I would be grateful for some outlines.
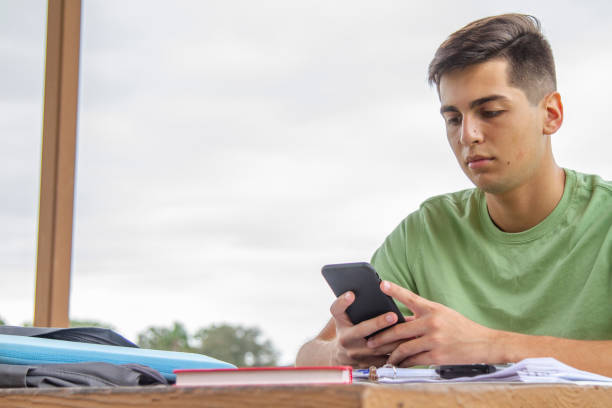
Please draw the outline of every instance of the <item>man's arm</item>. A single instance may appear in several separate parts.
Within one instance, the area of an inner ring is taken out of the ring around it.
[[[336,331],[334,319],[332,317],[318,336],[303,345],[300,349],[296,358],[296,366],[303,366],[307,365],[314,366],[324,366],[335,365],[332,357],[334,354],[333,349],[335,344],[333,340],[335,339]]]
[[[612,377],[612,341],[573,340],[546,336],[536,336],[489,329],[470,320],[448,307],[422,298],[408,290],[386,281],[381,284],[382,291],[402,302],[414,313],[415,317],[412,321],[397,325],[369,339],[367,345],[374,350],[385,349],[391,344],[401,342],[390,354],[388,362],[398,366],[428,365],[433,364],[489,363],[516,362],[529,357],[552,357],[576,368]]]
[[[607,376],[612,377],[612,340],[599,341],[589,340],[578,340],[559,338],[547,336],[537,336],[506,332],[500,332],[497,341],[499,349],[506,357],[507,361],[519,361],[525,358],[534,357],[553,357],[573,367],[583,370]]]
[[[332,317],[318,336],[301,347],[296,358],[296,366],[315,365],[346,365],[358,367],[367,367],[371,365],[381,366],[385,363],[389,353],[400,343],[398,342],[379,347],[375,350],[367,346],[365,337],[396,322],[398,317],[393,313],[387,313],[369,320],[353,325],[345,312],[346,308],[355,300],[353,292],[347,292],[336,299],[330,309]]]

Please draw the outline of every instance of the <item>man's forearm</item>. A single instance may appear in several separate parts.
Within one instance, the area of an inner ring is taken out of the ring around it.
[[[603,375],[612,377],[612,341],[608,340],[601,341],[579,340],[566,339],[546,336],[534,336],[508,332],[497,331],[490,360],[497,362],[516,362],[525,358],[538,357],[552,357],[575,368]]]
[[[327,366],[332,365],[332,358],[333,346],[332,341],[324,340],[316,338],[304,344],[300,349],[297,355],[295,365],[298,366]]]

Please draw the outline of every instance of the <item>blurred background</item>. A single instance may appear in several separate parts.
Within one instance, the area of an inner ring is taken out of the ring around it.
[[[606,121],[610,110],[612,59],[612,4],[602,1],[513,1],[416,2],[402,1],[217,1],[83,0],[75,208],[70,316],[75,321],[105,322],[129,339],[152,347],[171,331],[197,351],[221,329],[264,347],[262,363],[291,364],[300,345],[316,334],[326,323],[333,296],[320,274],[322,264],[368,260],[392,229],[429,196],[471,187],[447,146],[436,93],[426,82],[427,66],[439,44],[452,32],[476,18],[508,12],[528,13],[539,17],[556,57],[559,90],[564,98],[566,121],[552,142],[559,165],[612,179],[612,132]],[[0,318],[7,324],[20,325],[33,320],[46,23],[46,0],[0,0],[0,305]],[[256,362],[252,355],[245,364]]]

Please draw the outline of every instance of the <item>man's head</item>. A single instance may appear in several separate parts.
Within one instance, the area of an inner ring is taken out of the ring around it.
[[[429,83],[435,83],[439,90],[440,79],[444,74],[476,64],[498,58],[506,60],[508,64],[508,83],[523,90],[531,103],[536,104],[546,95],[556,90],[556,78],[554,61],[550,45],[541,33],[539,20],[532,16],[517,14],[506,14],[481,19],[471,23],[449,36],[447,40],[441,44],[429,66]]]
[[[557,168],[552,155],[550,136],[558,130],[563,120],[563,108],[560,97],[556,90],[554,67],[550,47],[539,31],[539,25],[535,18],[519,15],[506,15],[479,20],[454,33],[439,48],[430,66],[430,80],[436,84],[442,106],[440,111],[445,121],[447,138],[462,169],[474,184],[486,192],[498,195],[513,191],[522,186],[533,186],[532,191],[549,182],[548,178]]]

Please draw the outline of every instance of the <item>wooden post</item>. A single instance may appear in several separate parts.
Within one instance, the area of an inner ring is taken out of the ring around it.
[[[38,232],[38,245],[34,321],[34,326],[69,327],[69,301],[73,216],[75,171],[77,107],[79,63],[81,0],[48,0],[47,33],[42,146],[41,178]]]

